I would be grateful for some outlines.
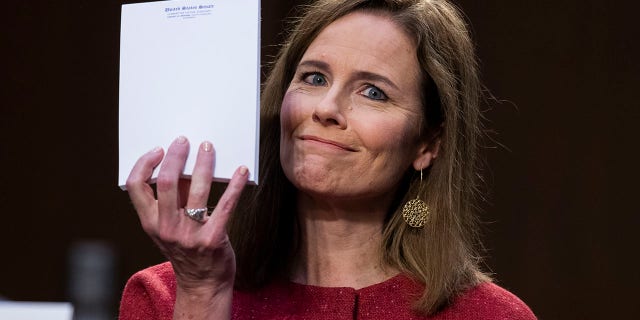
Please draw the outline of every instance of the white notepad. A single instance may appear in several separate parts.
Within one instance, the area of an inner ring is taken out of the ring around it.
[[[184,174],[188,178],[192,171],[199,145],[204,140],[212,141],[216,154],[214,181],[228,181],[239,165],[246,165],[250,172],[249,181],[258,184],[260,57],[260,0],[179,0],[122,5],[120,61],[119,132],[119,185],[123,188],[131,169],[140,156],[157,146],[166,149],[176,137],[183,135],[189,139],[191,147]],[[154,172],[153,179],[157,176],[159,166]]]
[[[71,320],[73,315],[73,306],[69,303],[47,302],[24,302],[4,301],[0,301],[0,319],[23,320],[38,320],[42,319],[53,320]]]

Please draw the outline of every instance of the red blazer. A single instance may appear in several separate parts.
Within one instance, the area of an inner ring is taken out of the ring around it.
[[[458,320],[484,319],[489,320],[532,320],[536,318],[530,309],[516,296],[492,283],[483,283],[469,290],[453,300],[450,305],[438,313],[430,317],[421,316],[412,311],[411,304],[415,297],[421,294],[424,287],[403,275],[399,275],[384,282],[360,289],[346,288],[330,288],[304,285],[287,282],[277,282],[258,290],[249,292],[235,291],[233,299],[232,319],[318,319],[333,320],[356,319],[413,319]],[[172,267],[168,262],[140,271],[131,277],[125,287],[120,306],[119,320],[150,319],[172,319],[175,299],[176,283]]]

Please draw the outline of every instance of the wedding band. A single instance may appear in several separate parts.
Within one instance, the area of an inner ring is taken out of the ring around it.
[[[203,222],[208,210],[206,207],[204,208],[188,208],[190,209],[185,208],[185,214],[190,218],[194,220],[199,222]]]

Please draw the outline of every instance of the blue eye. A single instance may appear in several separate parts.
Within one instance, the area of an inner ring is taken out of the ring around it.
[[[374,100],[386,100],[387,98],[386,94],[381,90],[378,88],[374,86],[368,86],[367,88],[362,91],[362,94],[367,97]]]
[[[325,77],[321,74],[317,73],[311,73],[304,75],[303,79],[305,82],[315,86],[322,86],[326,85],[327,82]]]

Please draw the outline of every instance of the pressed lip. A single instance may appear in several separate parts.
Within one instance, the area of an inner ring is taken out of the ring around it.
[[[353,152],[358,151],[353,148],[338,142],[330,140],[320,138],[316,136],[307,135],[303,135],[299,137],[299,139],[304,140],[310,140],[319,142],[332,145],[345,150]]]

